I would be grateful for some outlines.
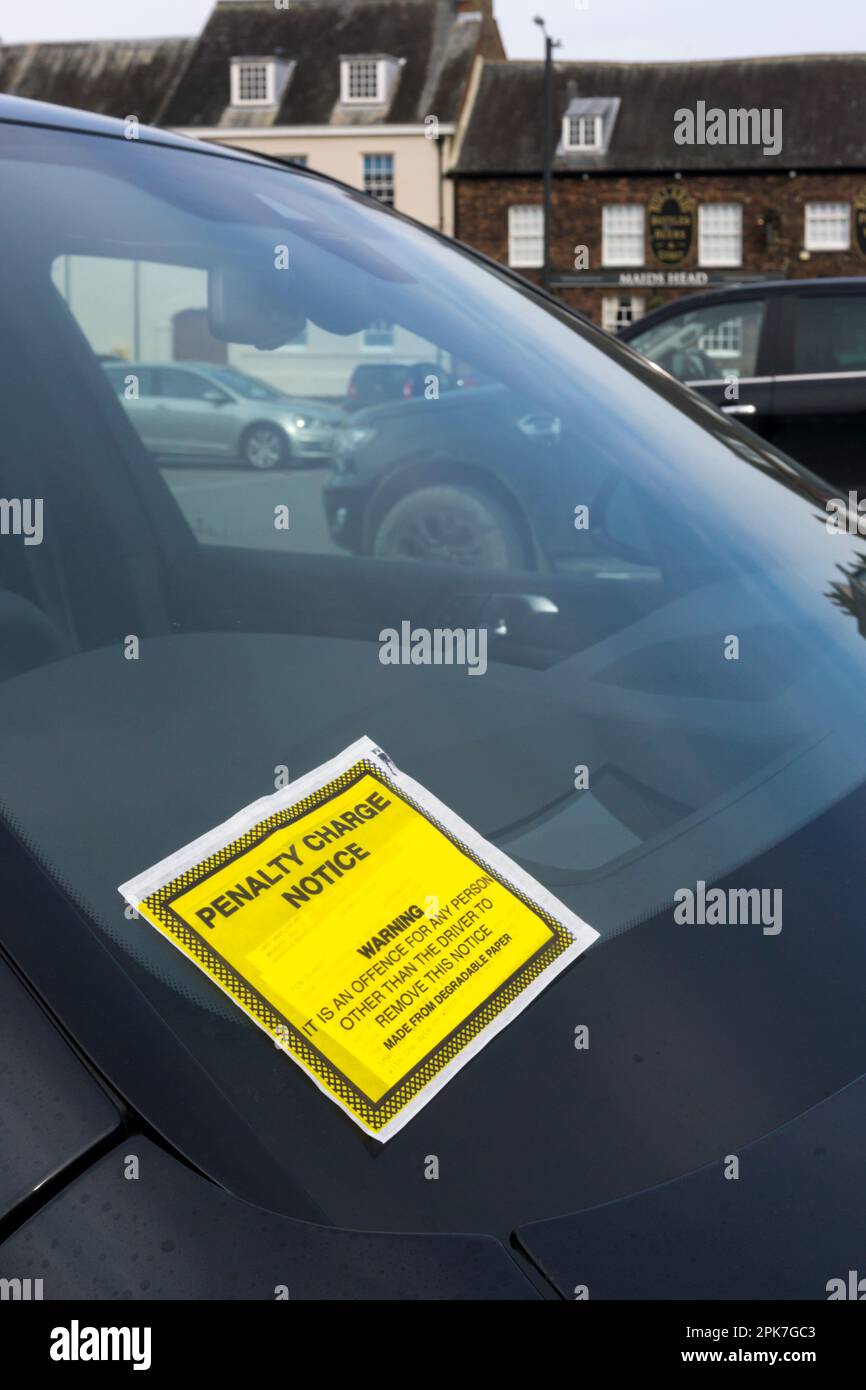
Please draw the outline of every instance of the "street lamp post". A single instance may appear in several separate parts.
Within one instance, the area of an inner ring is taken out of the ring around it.
[[[551,240],[552,185],[554,143],[553,138],[553,113],[554,89],[553,56],[554,49],[560,47],[560,41],[552,39],[546,29],[545,19],[537,15],[533,20],[542,30],[545,42],[544,90],[543,103],[543,213],[544,217],[543,238],[543,285],[546,290],[550,290],[551,264],[550,250]]]

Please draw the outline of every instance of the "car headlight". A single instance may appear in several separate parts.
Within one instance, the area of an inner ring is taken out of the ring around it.
[[[338,432],[336,442],[336,449],[338,453],[343,454],[351,453],[365,446],[377,435],[374,427],[364,427],[344,426]]]

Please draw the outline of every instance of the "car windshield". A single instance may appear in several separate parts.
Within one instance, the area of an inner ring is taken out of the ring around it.
[[[591,1006],[579,993],[589,961],[635,939],[681,887],[742,870],[773,849],[795,870],[794,837],[863,785],[866,774],[866,595],[859,538],[829,527],[816,480],[627,349],[527,286],[347,188],[303,172],[187,147],[0,124],[2,523],[0,550],[2,818],[75,909],[75,930],[93,931],[280,1163],[292,1161],[328,1218],[356,1225],[363,1192],[383,1226],[471,1228],[471,1201],[485,1205],[483,1176],[430,1214],[387,1177],[401,1154],[435,1152],[456,1106],[468,1106],[456,1166],[495,1141],[511,1154],[510,1125],[540,1125],[548,1154],[580,1149],[599,1126],[572,1077],[575,1112],[549,1129],[531,1062],[534,1032],[548,1018],[568,1039]],[[601,932],[601,942],[380,1153],[155,930],[126,918],[117,885],[364,735]],[[413,397],[365,401],[347,417],[267,411],[285,396],[340,406],[361,366],[421,367]],[[699,935],[632,968],[664,992],[722,969]],[[465,661],[386,660],[386,638],[441,631],[465,634]],[[543,1178],[501,1196],[515,1218],[575,1206],[550,1165]],[[243,411],[219,397],[190,363],[204,364],[251,402]],[[615,991],[592,1001],[600,1027],[628,1025]],[[754,1127],[778,1118],[769,1084],[756,1088]],[[716,1006],[709,982],[690,1002],[695,1017]],[[600,1160],[586,1190],[610,1196]],[[845,954],[828,916],[823,949]],[[695,1138],[688,1159],[698,1161],[711,1141]],[[475,383],[472,390],[439,390],[449,379]],[[474,1087],[492,1077],[483,1105]]]

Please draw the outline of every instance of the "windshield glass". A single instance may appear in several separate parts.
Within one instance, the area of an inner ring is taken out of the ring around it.
[[[308,1138],[304,1179],[330,1217],[354,1225],[357,1175],[327,1197],[336,1166],[371,1158],[366,1140],[153,930],[126,919],[117,886],[237,811],[366,735],[603,934],[586,963],[670,905],[677,889],[739,870],[816,821],[864,782],[864,593],[858,537],[832,533],[814,480],[617,343],[499,273],[349,190],[299,172],[187,149],[1,125],[3,534],[0,545],[2,812],[8,824],[137,979],[143,992],[279,1155],[296,1123]],[[462,665],[385,660],[385,634],[443,630],[468,634]],[[488,1062],[470,1066],[386,1152],[416,1151]],[[552,1176],[511,1202],[516,1219],[577,1205]],[[550,988],[570,1034],[584,1016],[571,996],[584,964]],[[427,1219],[383,1190],[378,1220],[414,1228]],[[557,1145],[581,1145],[591,1120],[580,1108],[557,1124]],[[532,1086],[517,1060],[507,1084]],[[472,1226],[459,1201],[452,1220]]]

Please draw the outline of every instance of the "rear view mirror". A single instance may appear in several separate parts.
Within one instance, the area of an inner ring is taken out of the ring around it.
[[[208,316],[211,335],[222,341],[250,345],[263,350],[273,350],[298,338],[306,326],[306,315],[279,298],[271,279],[246,270],[231,268],[219,268],[208,271]]]

